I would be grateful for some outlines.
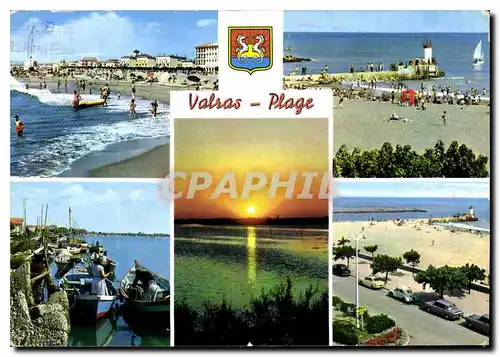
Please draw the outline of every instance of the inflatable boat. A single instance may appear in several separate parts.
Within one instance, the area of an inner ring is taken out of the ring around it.
[[[105,101],[104,99],[99,99],[101,100],[87,101],[83,101],[78,104],[79,105],[74,105],[74,108],[77,109],[81,109],[88,108],[90,107],[103,105]]]

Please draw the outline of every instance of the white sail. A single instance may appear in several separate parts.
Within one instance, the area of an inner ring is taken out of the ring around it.
[[[484,58],[484,54],[482,50],[482,41],[479,41],[479,42],[476,47],[474,52],[473,59],[478,60],[482,60]]]
[[[285,50],[290,51],[294,50],[293,49],[292,41],[290,32],[287,37],[287,40],[285,44]]]

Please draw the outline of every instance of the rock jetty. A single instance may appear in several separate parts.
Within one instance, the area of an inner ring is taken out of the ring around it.
[[[69,304],[67,295],[65,291],[54,292],[44,304],[35,305],[30,275],[31,265],[29,260],[15,270],[11,270],[10,279],[10,312],[11,334],[10,338],[12,347],[67,347],[68,341],[68,335],[70,331]]]
[[[289,54],[285,54],[287,55],[284,55],[283,60],[284,63],[307,62],[311,62],[312,60],[311,58],[297,57]]]
[[[427,212],[426,210],[422,209],[413,208],[409,209],[405,209],[383,208],[365,208],[367,209],[360,208],[362,209],[342,210],[334,210],[333,213],[336,214],[345,214],[366,213],[398,213],[419,212]]]

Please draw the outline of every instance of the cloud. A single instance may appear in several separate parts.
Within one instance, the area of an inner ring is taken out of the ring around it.
[[[143,193],[144,192],[140,189],[136,190],[134,190],[130,192],[128,196],[131,202],[135,202],[139,200],[141,197]]]
[[[217,20],[215,19],[202,19],[198,21],[197,20],[196,26],[201,27],[212,26],[216,24],[217,22]]]
[[[134,23],[130,18],[121,16],[114,12],[93,12],[88,15],[62,23],[55,24],[33,17],[20,26],[11,30],[11,61],[21,61],[26,59],[28,42],[30,38],[31,28],[35,28],[33,37],[34,49],[34,58],[40,62],[66,59],[78,59],[83,56],[112,57],[118,57],[128,53],[138,46],[146,47],[156,42],[155,36],[160,32],[161,24],[156,22],[151,22],[146,24]]]
[[[70,197],[78,196],[84,193],[84,191],[83,187],[79,184],[74,184],[70,186],[63,191],[62,192],[62,196],[72,196]]]

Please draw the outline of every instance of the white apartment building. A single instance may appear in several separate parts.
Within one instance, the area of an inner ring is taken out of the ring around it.
[[[218,42],[211,42],[209,43],[203,44],[195,47],[195,65],[203,68],[210,73],[214,73],[216,68],[218,68]]]
[[[114,67],[119,67],[120,65],[120,60],[116,59],[108,59],[102,63],[104,68],[105,67],[111,68]]]
[[[156,67],[161,68],[165,67],[172,68],[182,67],[182,63],[186,60],[186,57],[173,55],[165,55],[161,54],[163,55],[157,55],[156,58]]]
[[[182,61],[181,62],[181,66],[179,67],[186,68],[193,68],[194,66],[194,62],[190,60],[184,60]]]
[[[136,58],[133,56],[122,56],[120,60],[120,66],[123,67],[127,67],[132,68],[136,67]]]

